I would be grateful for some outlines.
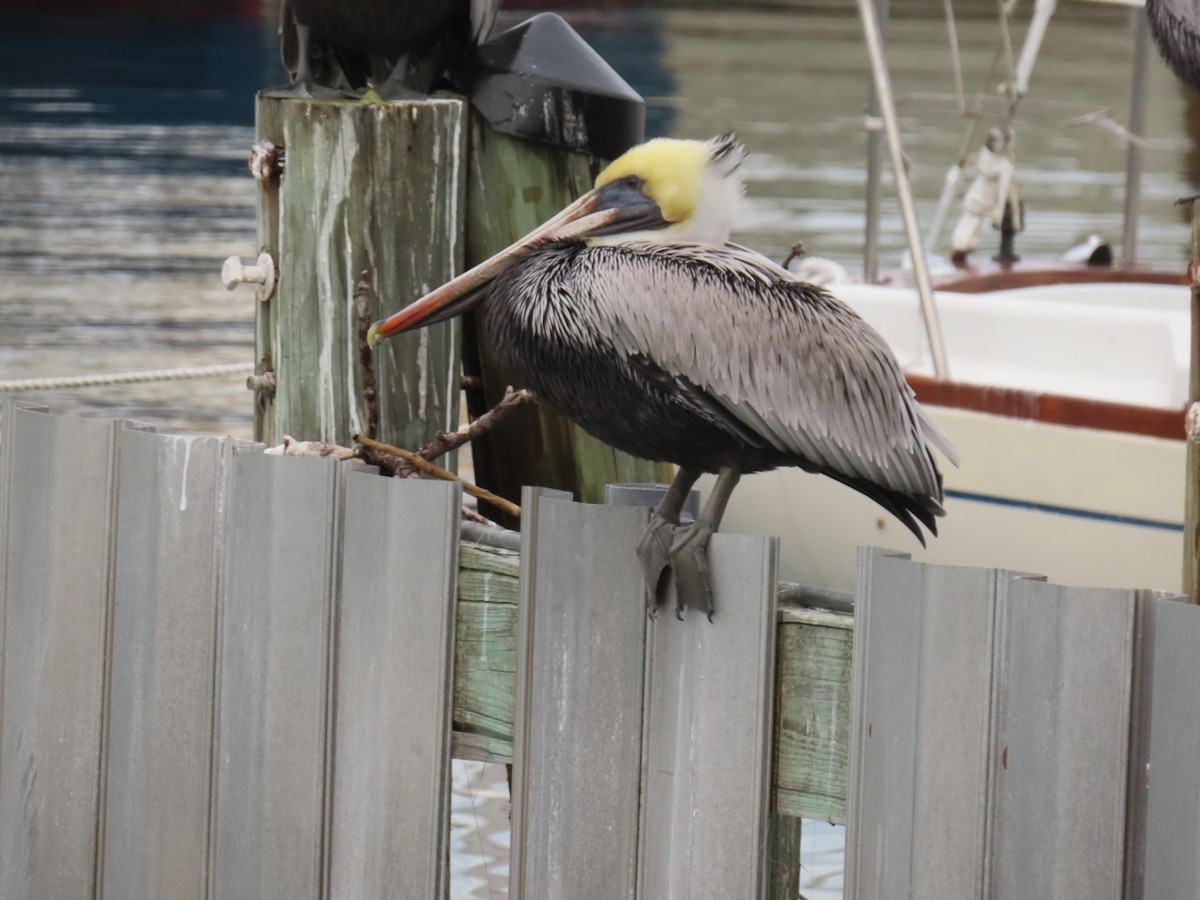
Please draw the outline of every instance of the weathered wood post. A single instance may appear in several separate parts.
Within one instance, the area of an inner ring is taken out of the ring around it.
[[[1194,201],[1192,207],[1192,258],[1189,265],[1191,331],[1190,366],[1188,399],[1185,491],[1183,591],[1193,603],[1200,603],[1200,414],[1200,367],[1200,211]]]
[[[477,112],[468,116],[465,100],[446,98],[394,103],[301,100],[259,95],[256,136],[278,148],[273,155],[257,150],[259,252],[271,255],[278,278],[272,293],[260,302],[256,324],[255,437],[274,444],[285,435],[346,444],[368,421],[358,356],[354,286],[361,272],[370,272],[375,295],[370,317],[381,318],[522,236],[589,188],[601,162],[589,155],[496,133]],[[509,498],[518,499],[522,484],[536,484],[568,490],[584,500],[599,502],[606,483],[669,481],[667,466],[636,460],[603,445],[545,406],[521,411],[478,447],[475,466],[480,483]],[[452,321],[383,343],[375,356],[379,382],[380,440],[406,447],[418,446],[457,424],[461,323]],[[509,380],[501,363],[487,349],[487,335],[475,331],[468,353],[467,369],[481,375],[482,390],[468,398],[472,414],[478,414],[500,399]]]
[[[346,444],[368,421],[359,357],[354,288],[363,271],[370,274],[375,296],[367,314],[374,320],[452,278],[463,266],[465,102],[449,96],[402,102],[323,101],[273,97],[262,93],[257,101],[257,138],[282,150],[281,165],[259,153],[258,235],[260,252],[272,256],[279,277],[272,295],[259,304],[256,328],[256,439],[274,444],[285,435]],[[458,424],[460,323],[448,322],[383,344],[375,353],[381,440],[405,447],[419,446]]]

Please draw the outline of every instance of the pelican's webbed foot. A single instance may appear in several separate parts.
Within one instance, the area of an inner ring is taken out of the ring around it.
[[[676,523],[671,521],[657,509],[651,515],[650,522],[638,544],[637,553],[646,587],[647,607],[648,613],[653,616],[659,603],[665,580],[664,575],[670,563],[670,555]]]
[[[670,563],[676,579],[676,617],[682,621],[686,607],[704,611],[711,622],[714,610],[712,584],[707,558],[707,549],[714,529],[702,520],[690,526],[679,530],[679,536],[670,549]]]
[[[713,591],[707,552],[711,537],[718,529],[732,491],[740,479],[741,470],[739,465],[727,465],[722,467],[704,508],[694,524],[677,532],[678,536],[670,550],[670,563],[676,577],[677,618],[682,619],[684,610],[690,608],[702,610],[712,622],[714,611]]]
[[[637,554],[641,567],[646,588],[647,612],[652,618],[662,601],[662,593],[665,589],[665,573],[670,563],[675,530],[679,523],[681,510],[693,485],[701,472],[680,468],[658,507],[651,515],[650,522],[637,547]]]

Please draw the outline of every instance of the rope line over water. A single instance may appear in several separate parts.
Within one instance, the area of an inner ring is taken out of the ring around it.
[[[0,392],[11,392],[101,386],[105,385],[195,379],[254,373],[254,362],[223,364],[92,375],[4,380],[0,380]]]

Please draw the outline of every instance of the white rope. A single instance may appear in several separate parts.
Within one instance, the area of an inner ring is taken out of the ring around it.
[[[168,381],[205,378],[250,373],[254,371],[254,363],[249,362],[119,373],[50,378],[0,380],[0,392],[4,392],[89,387],[114,384],[126,384],[156,381]]]

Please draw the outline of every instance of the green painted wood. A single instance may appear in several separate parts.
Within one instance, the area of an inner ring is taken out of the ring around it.
[[[258,220],[260,249],[273,255],[280,277],[273,298],[259,305],[255,352],[261,369],[273,369],[277,383],[274,398],[261,397],[256,418],[256,438],[272,445],[284,436],[346,444],[368,421],[361,385],[354,289],[361,272],[370,271],[376,295],[372,320],[395,311],[462,270],[463,236],[465,117],[463,100],[438,98],[394,103],[301,100],[260,95],[257,102],[257,136],[285,149],[283,176],[261,183]],[[380,439],[404,447],[418,447],[458,424],[460,323],[449,322],[390,340],[375,351],[375,367],[379,385]]]
[[[789,608],[780,610],[777,651],[775,746],[773,756],[773,809],[778,815],[772,824],[772,858],[784,866],[790,857],[790,847],[799,840],[799,817],[845,823],[845,806],[853,619],[850,615]],[[461,552],[453,719],[455,732],[452,751],[456,758],[511,763],[516,682],[516,643],[519,554],[510,551],[464,543]],[[790,876],[776,870],[774,891],[785,890]]]
[[[453,720],[456,733],[478,739],[469,745],[476,750],[468,758],[492,758],[480,754],[504,754],[495,761],[511,762],[511,740],[515,709],[517,609],[519,556],[516,552],[463,543],[460,558],[458,619],[457,623]]]
[[[496,133],[473,111],[469,128],[468,175],[465,241],[467,265],[475,265],[512,243],[591,188],[601,162],[590,157]],[[604,485],[612,482],[670,482],[672,467],[635,459],[616,451],[586,434],[544,403],[517,409],[482,440],[473,444],[476,478],[481,485],[518,503],[524,484],[565,490],[584,502],[603,502]],[[476,416],[499,401],[508,385],[519,388],[488,348],[488,337],[478,316],[468,328],[465,367],[482,376],[483,394],[468,394],[469,410]]]
[[[846,771],[848,765],[852,616],[798,609],[781,610],[777,656],[775,778],[775,808],[782,814],[845,823]]]

